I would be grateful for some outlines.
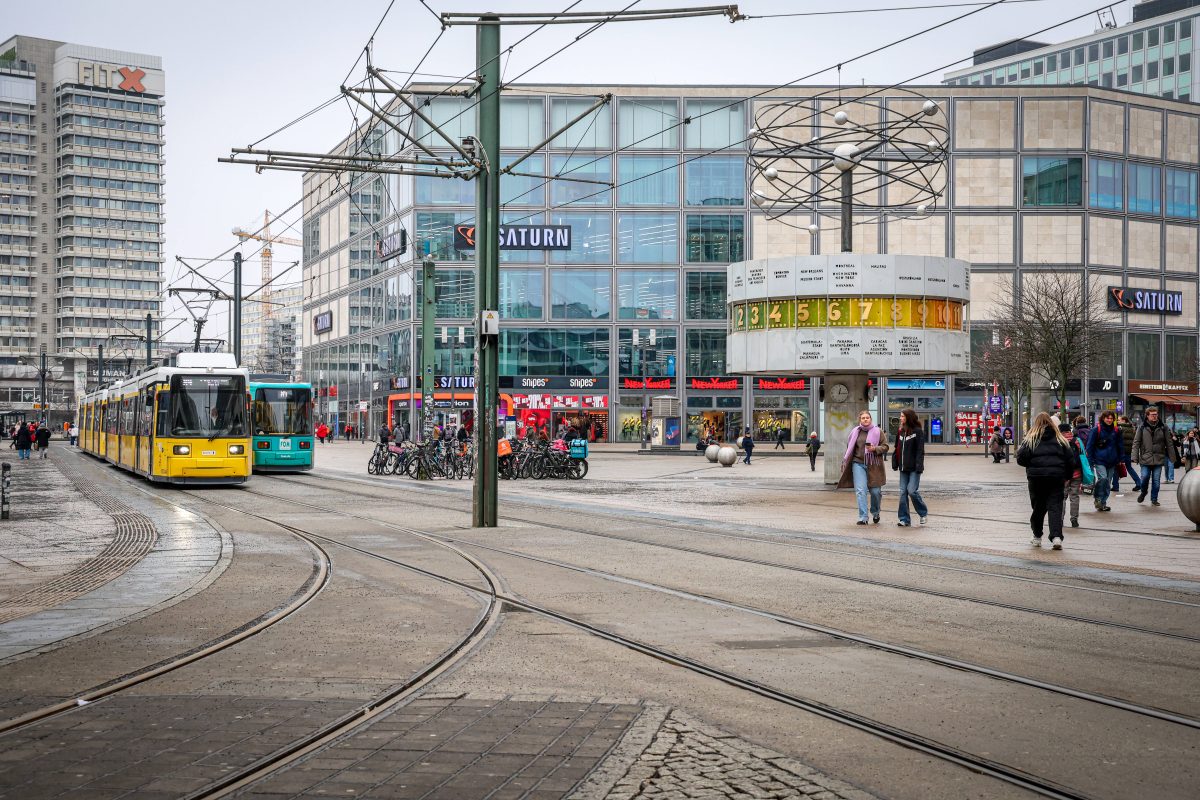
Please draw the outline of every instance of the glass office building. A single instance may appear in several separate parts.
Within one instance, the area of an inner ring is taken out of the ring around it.
[[[502,100],[502,160],[510,162],[610,92],[614,97],[521,164],[520,172],[585,179],[579,182],[507,175],[501,181],[504,225],[570,225],[569,250],[500,250],[500,359],[503,411],[517,425],[555,428],[564,420],[584,422],[596,440],[638,441],[644,410],[664,395],[680,401],[682,442],[707,431],[730,439],[749,426],[762,438],[803,439],[820,414],[819,382],[802,375],[769,380],[731,375],[726,366],[725,266],[744,259],[838,251],[841,239],[834,223],[812,236],[806,226],[826,219],[806,213],[794,228],[769,220],[747,200],[746,137],[758,105],[804,94],[805,86],[750,101],[763,87],[514,86]],[[1069,386],[1073,403],[1095,408],[1134,403],[1138,382],[1177,380],[1195,395],[1197,338],[1197,179],[1200,115],[1192,104],[1089,87],[936,87],[921,88],[949,118],[951,156],[942,203],[924,219],[862,219],[855,231],[856,250],[956,257],[971,261],[973,336],[982,346],[996,302],[1028,270],[1077,272],[1080,282],[1181,293],[1180,313],[1114,312],[1117,345],[1111,364]],[[474,184],[456,179],[349,173],[339,177],[308,173],[304,183],[304,375],[318,387],[318,412],[330,421],[375,427],[384,420],[416,424],[420,305],[419,258],[426,253],[436,262],[437,412],[462,418],[471,410],[475,304],[474,251],[456,245],[455,227],[470,225],[475,215]],[[913,405],[948,442],[984,404],[984,387],[964,377],[878,382],[874,406]],[[476,131],[472,100],[436,95],[442,86],[414,85],[432,119],[455,141]],[[401,152],[398,135],[378,125],[335,149]],[[882,113],[911,101],[911,95],[858,86],[845,92],[870,94]],[[427,127],[396,113],[415,137],[435,148],[445,146]],[[406,251],[381,260],[383,242],[406,241]]]

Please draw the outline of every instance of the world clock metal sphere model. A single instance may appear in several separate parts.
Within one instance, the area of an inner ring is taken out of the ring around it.
[[[769,218],[814,231],[807,216],[795,213],[837,214],[839,208],[855,211],[854,224],[868,222],[886,212],[905,217],[924,216],[934,209],[944,195],[949,133],[945,115],[937,103],[916,93],[901,89],[891,91],[911,95],[910,99],[847,96],[842,90],[831,90],[809,98],[782,101],[761,106],[756,112],[748,164],[752,200]]]

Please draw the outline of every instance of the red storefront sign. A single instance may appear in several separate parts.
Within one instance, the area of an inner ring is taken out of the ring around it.
[[[688,384],[688,388],[696,390],[739,390],[741,387],[741,379],[737,377],[710,377],[708,378],[690,378]]]
[[[755,389],[763,391],[803,391],[809,388],[806,379],[800,378],[793,378],[782,377],[778,378],[757,378]]]
[[[674,388],[674,378],[622,378],[621,387],[625,389],[669,390]]]
[[[593,409],[606,409],[609,407],[608,402],[609,399],[607,395],[590,395],[582,397],[583,407]]]

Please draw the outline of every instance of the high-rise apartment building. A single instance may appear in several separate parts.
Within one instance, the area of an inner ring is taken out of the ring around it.
[[[253,372],[287,375],[297,380],[301,364],[301,338],[299,332],[299,322],[302,312],[303,298],[301,284],[295,284],[290,286],[272,287],[269,309],[265,303],[251,302],[244,304],[242,320],[242,350],[244,363]]]
[[[1200,95],[1200,71],[1193,69],[1193,45],[1195,32],[1200,22],[1200,0],[1144,0],[1133,7],[1133,20],[1127,25],[1101,28],[1095,34],[1056,44],[1049,44],[1025,39],[1002,43],[977,50],[972,66],[947,73],[944,80],[947,85],[976,86],[1082,84],[1182,100],[1192,100]]]
[[[144,345],[133,338],[145,334],[147,313],[157,336],[163,256],[164,105],[165,81],[160,57],[15,35],[0,45],[0,411],[33,412],[41,353],[47,355],[50,415],[56,421],[72,415],[70,397],[98,379],[100,347],[105,348],[105,375],[124,372],[127,355],[136,363],[144,358]]]

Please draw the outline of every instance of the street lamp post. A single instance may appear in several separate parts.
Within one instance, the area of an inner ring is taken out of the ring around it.
[[[656,344],[656,328],[649,328],[648,342],[642,342],[639,328],[634,328],[632,332],[632,346],[637,355],[637,364],[633,373],[638,376],[641,382],[643,391],[642,395],[641,422],[642,436],[641,449],[647,449],[650,445],[650,432],[647,417],[647,395],[648,389],[645,363],[647,349],[652,349]]]

